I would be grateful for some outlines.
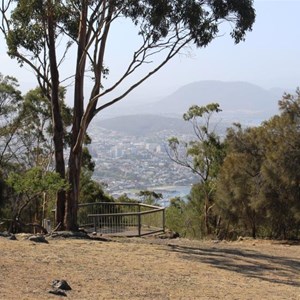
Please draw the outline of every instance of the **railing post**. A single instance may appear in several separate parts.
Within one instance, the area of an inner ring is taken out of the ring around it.
[[[141,207],[139,203],[138,206],[138,235],[140,238],[141,234],[141,215],[140,211],[141,213]]]
[[[96,219],[96,217],[93,217],[94,221],[94,232],[97,232]]]
[[[163,210],[163,232],[165,232],[165,218],[166,220],[165,211],[165,207]]]

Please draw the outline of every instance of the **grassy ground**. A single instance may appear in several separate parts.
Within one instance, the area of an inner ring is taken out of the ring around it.
[[[58,299],[63,298],[48,293],[52,280],[59,279],[65,279],[73,289],[67,293],[67,299],[203,299],[279,299],[300,299],[300,245],[277,242],[257,240],[247,240],[236,242],[223,242],[217,243],[211,242],[191,241],[182,239],[168,240],[162,240],[153,238],[141,239],[119,239],[107,242],[103,241],[67,239],[49,239],[49,244],[31,242],[19,236],[17,241],[0,238],[0,300],[18,299]]]

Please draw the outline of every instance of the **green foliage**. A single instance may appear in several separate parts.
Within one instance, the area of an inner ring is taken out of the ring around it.
[[[17,90],[17,80],[4,78],[2,83],[2,90],[0,85],[0,96],[3,107],[1,107],[1,114],[0,141],[0,148],[1,152],[0,159],[0,163],[5,164],[22,164],[23,168],[30,168],[35,166],[39,166],[47,168],[53,164],[53,143],[51,135],[53,131],[51,109],[49,99],[45,96],[40,88],[32,89],[22,98],[21,92]],[[72,111],[64,104],[65,89],[60,88],[60,99],[65,126],[71,125]],[[65,129],[66,141],[67,139],[66,127]]]
[[[256,235],[257,219],[257,209],[252,208],[252,200],[256,198],[259,192],[259,177],[251,175],[253,161],[251,161],[251,156],[244,154],[228,154],[226,157],[219,176],[218,186],[218,199],[217,204],[219,212],[223,219],[230,223],[233,227],[235,231],[241,232],[240,234],[252,235],[254,238]]]
[[[20,0],[14,10],[12,12],[11,17],[13,21],[13,29],[8,32],[7,40],[7,44],[9,49],[9,53],[13,58],[17,53],[19,47],[23,47],[34,53],[37,58],[41,50],[45,45],[45,12],[45,8],[41,1],[31,0],[28,1],[24,0]]]
[[[22,99],[22,97],[21,93],[18,89],[18,82],[16,78],[9,76],[3,76],[0,72],[0,115],[2,120],[4,117],[8,117],[11,113],[15,111],[19,104]]]
[[[5,202],[4,196],[5,182],[3,178],[2,171],[1,173],[1,168],[0,170],[0,217],[1,215],[1,209],[3,206]]]
[[[214,178],[218,171],[218,168],[221,163],[224,156],[224,146],[215,132],[213,127],[211,130],[211,118],[217,113],[221,111],[218,103],[212,103],[205,106],[200,107],[196,105],[192,106],[183,116],[184,120],[190,122],[195,134],[196,139],[188,142],[181,142],[178,138],[173,137],[168,140],[170,150],[169,155],[172,160],[181,165],[191,169],[191,171],[199,175],[200,176],[200,180],[204,182],[213,178]]]
[[[24,95],[24,100],[22,104],[22,114],[28,118],[31,122],[33,121],[38,122],[43,120],[43,122],[47,122],[46,132],[51,133],[52,131],[52,126],[51,121],[52,117],[51,108],[51,103],[49,99],[49,96],[45,94],[41,88],[36,88],[27,92],[25,96]],[[72,110],[66,105],[65,101],[66,89],[63,87],[59,87],[59,96],[62,115],[63,120],[66,127],[72,125]],[[40,118],[41,120],[35,120]],[[27,117],[30,116],[30,118]]]
[[[161,193],[157,193],[153,191],[145,190],[144,191],[140,191],[137,195],[141,198],[143,203],[150,205],[158,205],[158,200],[163,198],[163,195]]]
[[[242,128],[241,124],[236,124],[227,130],[227,135],[224,143],[220,143],[218,138],[209,128],[211,113],[216,112],[219,108],[214,105],[203,107],[193,106],[183,117],[192,124],[198,140],[183,144],[186,151],[186,157],[192,156],[190,168],[200,175],[200,182],[193,187],[186,203],[177,199],[172,202],[167,210],[167,220],[168,226],[182,235],[192,237],[204,237],[211,233],[220,238],[236,238],[240,235],[247,235],[255,237],[292,238],[299,238],[300,226],[300,206],[299,202],[300,190],[300,177],[299,173],[300,155],[300,92],[298,88],[295,95],[285,94],[279,104],[281,114],[276,116],[256,127]],[[175,153],[174,161],[179,158],[179,148],[182,144],[177,138],[173,138],[169,140],[170,149]],[[182,158],[179,162],[183,165],[187,165]],[[204,123],[197,122],[204,119]]]
[[[252,29],[252,25],[255,19],[255,12],[252,6],[252,1],[248,0],[236,2],[231,0],[227,1],[192,1],[188,0],[184,1],[163,1],[159,0],[143,1],[132,0],[120,1],[115,1],[117,7],[122,7],[122,13],[133,20],[136,25],[142,22],[143,26],[143,30],[151,32],[154,40],[158,40],[162,37],[166,37],[175,24],[180,25],[189,33],[191,39],[198,47],[202,47],[208,44],[217,36],[219,29],[218,29],[221,19],[234,20],[233,29],[231,34],[235,41],[237,43],[243,39],[246,32]]]
[[[80,203],[84,203],[103,202],[111,202],[113,198],[109,196],[104,192],[103,187],[100,183],[97,182],[92,179],[92,174],[90,171],[86,171],[81,174],[81,180],[80,199]]]
[[[299,236],[300,221],[299,217],[300,213],[299,197],[300,176],[298,170],[300,159],[300,133],[299,129],[300,99],[299,89],[295,95],[284,95],[279,103],[281,114],[270,119],[258,127],[243,129],[239,126],[229,129],[226,140],[228,152],[221,169],[220,175],[218,179],[218,208],[223,220],[223,226],[236,231],[240,234],[247,234],[280,238],[294,238]]]
[[[8,76],[4,76],[0,73],[0,166],[4,169],[8,169],[9,159],[10,161],[11,154],[9,153],[10,145],[15,143],[14,137],[17,129],[19,125],[18,115],[22,101],[22,97],[21,93],[18,89],[18,83],[16,79]]]
[[[196,121],[197,118],[207,117],[206,116],[210,117],[212,114],[217,113],[223,111],[219,108],[219,104],[217,103],[211,103],[207,105],[199,107],[200,106],[195,105],[190,107],[188,111],[183,115],[183,119],[186,121],[190,121],[192,120]]]
[[[213,209],[214,205],[214,196],[216,188],[216,179],[225,154],[225,146],[211,127],[211,120],[213,116],[221,111],[218,103],[212,103],[205,106],[200,107],[196,105],[192,106],[183,116],[184,120],[191,123],[196,139],[188,142],[181,142],[175,137],[169,139],[169,157],[175,162],[183,166],[188,168],[199,176],[199,183],[193,186],[188,202],[187,209],[190,209],[191,214],[188,223],[193,235],[199,237],[205,234],[211,234],[215,221],[215,213]]]
[[[181,236],[185,237],[186,235],[185,217],[184,213],[186,210],[186,203],[179,197],[175,197],[177,198],[170,199],[170,204],[166,209],[166,227],[175,232],[178,232]]]
[[[18,88],[18,81],[13,77],[0,75],[0,218],[10,218],[13,210],[13,204],[16,200],[14,198],[10,187],[7,185],[6,180],[10,172],[18,172],[20,168],[20,160],[18,162],[20,150],[23,147],[18,143],[17,134],[18,129],[20,126],[20,119],[19,115],[21,110],[23,98]]]
[[[205,237],[205,226],[203,210],[203,198],[198,201],[195,198],[195,194],[189,197],[188,201],[184,200],[179,197],[174,198],[170,200],[170,205],[166,209],[166,227],[175,232],[179,233],[180,236],[183,237],[195,239],[200,239]]]
[[[11,173],[6,181],[7,185],[11,187],[12,193],[10,200],[11,201],[10,205],[6,207],[6,214],[12,221],[12,226],[16,221],[18,224],[33,223],[42,224],[42,220],[50,216],[50,211],[53,207],[51,203],[55,197],[58,191],[64,190],[68,189],[68,185],[56,172],[48,172],[39,167],[35,167],[23,172],[15,173]],[[15,227],[9,230],[17,231],[20,228]]]
[[[95,163],[92,159],[92,157],[87,147],[85,147],[83,148],[82,159],[82,166],[84,170],[82,171],[87,171],[94,172],[95,167]]]
[[[135,199],[128,197],[129,196],[125,193],[121,195],[117,198],[117,202],[132,203],[138,203],[139,201]]]
[[[54,172],[46,172],[38,166],[34,168],[30,169],[23,174],[15,173],[10,174],[7,180],[7,184],[13,188],[16,193],[20,195],[25,194],[31,197],[45,193],[52,195],[56,194],[60,190],[69,188],[64,180],[60,178],[58,174]]]

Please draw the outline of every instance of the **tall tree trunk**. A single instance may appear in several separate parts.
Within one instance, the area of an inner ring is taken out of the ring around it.
[[[209,220],[208,217],[208,207],[207,200],[205,200],[204,209],[204,216],[205,230],[205,234],[208,235],[210,234]]]
[[[72,231],[78,231],[77,215],[79,198],[80,190],[80,173],[81,167],[82,151],[81,147],[78,152],[75,153],[71,151],[69,161],[69,175],[68,173],[70,189],[67,194],[67,202],[65,222],[66,224],[66,229]]]
[[[86,54],[85,50],[86,42],[86,33],[87,29],[86,25],[87,15],[88,1],[82,0],[82,7],[81,20],[80,25],[78,47],[75,79],[74,98],[74,107],[71,146],[68,167],[68,179],[70,185],[70,189],[67,195],[65,221],[67,230],[78,230],[77,217],[78,204],[80,191],[80,172],[81,168],[82,146],[84,135],[79,137],[80,128],[84,110],[84,73],[86,61]],[[79,141],[79,147],[75,147]]]
[[[53,132],[53,136],[55,152],[55,169],[57,173],[61,176],[61,178],[65,179],[65,175],[64,146],[64,134],[63,123],[60,109],[59,98],[59,75],[58,71],[56,55],[55,38],[55,21],[53,17],[53,7],[51,1],[48,1],[48,8],[49,9],[48,16],[49,50],[49,55],[51,78],[51,84],[52,82],[51,90],[52,114]],[[57,195],[56,208],[56,220],[57,224],[60,224],[60,228],[64,228],[64,224],[65,206],[66,196],[64,191],[59,191]]]

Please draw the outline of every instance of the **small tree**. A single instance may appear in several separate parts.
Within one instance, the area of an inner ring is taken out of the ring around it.
[[[300,98],[299,89],[294,96],[285,94],[279,104],[281,113],[264,122],[260,126],[243,129],[238,123],[234,128],[228,129],[226,138],[227,154],[218,177],[217,205],[227,231],[231,228],[239,234],[251,234],[254,238],[258,235],[280,238],[299,237],[300,219],[299,190],[300,179],[298,168],[300,161],[300,138],[299,134]]]
[[[197,208],[198,214],[203,216],[204,222],[204,226],[206,234],[211,234],[211,228],[210,221],[212,213],[212,210],[215,204],[213,198],[215,190],[215,179],[217,175],[224,156],[224,146],[221,142],[215,131],[211,129],[211,119],[214,114],[220,112],[219,105],[215,103],[200,107],[195,105],[190,108],[183,116],[184,120],[191,123],[195,135],[197,139],[189,142],[181,142],[175,137],[169,139],[169,149],[168,154],[171,160],[178,164],[191,170],[191,171],[199,176],[199,184],[194,185],[189,202],[194,203],[194,207]]]
[[[36,213],[34,217],[34,221],[26,226],[37,226],[41,228],[43,218],[45,218],[45,213],[47,202],[52,197],[60,190],[68,188],[66,182],[60,178],[59,174],[50,172],[46,172],[40,168],[36,167],[29,170],[22,174],[18,173],[12,173],[7,180],[7,184],[12,187],[14,191],[17,195],[13,213],[11,230],[13,231],[17,230],[17,227],[23,227],[27,225],[22,220],[22,213],[29,205],[35,202],[35,209]]]
[[[15,138],[16,133],[20,126],[18,118],[19,113],[22,99],[22,95],[18,88],[18,83],[16,79],[12,77],[8,76],[3,76],[0,72],[0,169],[7,168],[8,164],[13,156],[18,154],[18,149]]]

